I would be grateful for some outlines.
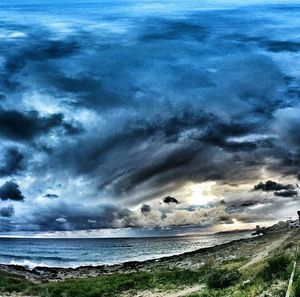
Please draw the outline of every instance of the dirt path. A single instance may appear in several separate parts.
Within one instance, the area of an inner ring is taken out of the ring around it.
[[[262,251],[260,252],[247,263],[238,269],[241,270],[242,270],[249,267],[250,266],[259,262],[264,258],[271,252],[280,246],[290,235],[291,234],[287,234],[287,235],[283,237],[278,240],[271,243]]]
[[[168,291],[162,291],[164,292],[158,291],[149,291],[151,290],[142,291],[135,293],[134,294],[134,295],[128,293],[120,295],[120,297],[134,297],[132,296],[139,297],[183,297],[188,295],[191,294],[199,292],[204,286],[205,285],[198,285],[191,287],[187,287],[180,290]]]

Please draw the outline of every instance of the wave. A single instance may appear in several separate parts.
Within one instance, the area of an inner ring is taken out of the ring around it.
[[[72,268],[74,269],[79,267],[88,266],[95,267],[103,265],[112,265],[124,263],[125,262],[114,262],[110,263],[94,262],[87,262],[67,263],[62,263],[58,264],[52,263],[43,262],[26,260],[18,260],[20,261],[14,260],[10,260],[12,261],[1,262],[1,264],[8,265],[13,265],[22,266],[32,270],[33,269],[37,267],[61,268]]]
[[[56,266],[52,266],[48,264],[37,262],[26,260],[20,261],[16,261],[12,260],[12,261],[7,262],[9,263],[5,263],[3,264],[16,265],[23,266],[30,269],[33,269],[38,266],[47,267],[54,267]]]
[[[67,262],[71,261],[75,261],[78,259],[74,258],[63,257],[53,256],[35,256],[17,255],[0,253],[0,258],[16,259],[29,260],[27,261],[35,260],[40,261],[38,260],[59,261]]]

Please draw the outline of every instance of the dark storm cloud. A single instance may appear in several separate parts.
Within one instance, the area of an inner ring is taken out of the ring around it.
[[[293,152],[288,151],[284,148],[278,146],[274,152],[274,157],[275,155],[278,160],[277,162],[267,164],[267,168],[273,172],[277,172],[281,174],[283,176],[297,176],[297,173],[299,169],[300,163],[300,159],[298,154],[294,154]]]
[[[106,157],[115,152],[119,156],[119,149],[125,148],[129,151],[134,148],[133,143],[138,144],[153,138],[154,142],[158,141],[169,142],[177,142],[179,135],[187,129],[192,128],[198,125],[204,125],[205,121],[202,115],[183,113],[185,114],[176,116],[169,119],[164,119],[160,117],[151,122],[139,120],[135,120],[126,127],[116,134],[108,135],[105,138],[92,136],[91,139],[85,138],[81,146],[77,146],[69,149],[68,156],[64,156],[66,152],[62,151],[62,155],[58,157],[64,162],[65,160],[70,164],[70,159],[76,158],[76,163],[71,162],[75,166],[78,173],[85,174],[90,174],[97,170],[99,165],[104,162]],[[141,170],[146,172],[141,172],[135,176],[132,176],[132,183],[134,184],[144,180],[158,172],[168,170],[187,162],[190,158],[189,150],[194,150],[187,148],[183,148],[181,157],[179,151],[175,154],[170,153],[169,157],[165,156],[163,160],[154,160],[148,169],[146,165]]]
[[[77,130],[73,126],[68,123],[64,122],[63,115],[64,114],[58,113],[46,116],[41,116],[38,112],[33,110],[27,112],[23,112],[15,110],[7,110],[0,107],[0,135],[6,138],[18,141],[30,141],[39,136],[46,134],[53,129],[57,128],[61,128],[71,134],[74,132],[73,129]]]
[[[241,151],[253,150],[257,147],[257,143],[248,141],[240,142],[229,141],[228,138],[230,137],[247,135],[248,134],[255,131],[256,125],[253,123],[234,121],[228,123],[220,121],[221,120],[216,118],[206,124],[206,130],[205,135],[202,136],[201,140],[211,144],[219,146],[229,150],[243,150]]]
[[[250,118],[237,116],[232,119],[224,119],[222,115],[212,115],[213,109],[206,103],[199,102],[199,106],[180,106],[173,110],[170,116],[167,111],[159,116],[149,114],[146,120],[133,117],[126,118],[122,125],[126,128],[115,134],[105,134],[105,130],[101,130],[101,137],[80,138],[80,145],[71,144],[70,148],[66,147],[59,150],[57,157],[58,162],[63,166],[74,166],[74,173],[90,176],[96,174],[100,174],[100,189],[109,189],[118,195],[128,193],[140,186],[150,182],[152,187],[157,189],[158,196],[164,192],[163,188],[169,183],[177,181],[177,187],[187,180],[203,181],[211,179],[224,180],[236,177],[247,178],[258,168],[262,165],[265,153],[273,148],[273,139],[235,141],[233,138],[244,137],[252,133],[261,133],[261,121],[267,121],[271,114],[263,113],[265,107],[261,100],[252,98],[263,96],[267,96],[270,89],[274,88],[269,82],[273,80],[275,85],[278,76],[278,84],[281,84],[280,72],[266,59],[256,58],[248,63],[257,73],[258,77],[265,71],[269,71],[271,79],[267,82],[266,91],[260,85],[259,90],[247,87],[244,91],[238,88],[227,90],[228,94],[240,97],[241,104],[246,104],[257,116],[254,120]],[[133,156],[126,163],[122,158],[124,151]],[[135,148],[139,147],[143,142],[145,146],[144,152],[135,153]],[[244,176],[235,174],[243,167],[243,163],[247,163],[247,169],[243,170]],[[163,112],[168,105],[168,101],[158,103]],[[163,148],[166,144],[166,149],[154,154],[155,147],[159,145]],[[268,107],[274,109],[277,104],[269,99]],[[214,155],[218,161],[214,165],[210,160]],[[68,90],[81,92],[75,86]],[[217,94],[225,91],[216,89]],[[120,160],[110,164],[110,160]],[[215,147],[220,148],[224,151],[217,151]],[[237,114],[240,108],[235,106]],[[114,125],[114,129],[119,129],[118,125]],[[245,156],[248,151],[254,153]],[[205,111],[200,111],[202,104]],[[230,160],[234,161],[230,167]],[[233,156],[232,152],[239,153]],[[142,160],[142,165],[137,165]],[[143,107],[137,104],[137,108]],[[260,154],[255,152],[260,150]]]
[[[244,200],[246,201],[241,200],[240,202],[233,202],[231,206],[227,207],[224,209],[227,213],[231,214],[232,213],[243,212],[245,209],[246,208],[253,206],[254,206],[260,203],[260,201],[250,200]],[[229,204],[231,204],[230,202]]]
[[[295,188],[295,186],[291,184],[283,184],[275,182],[271,180],[269,180],[264,183],[262,182],[254,186],[253,191],[259,191],[259,190],[268,192],[272,191],[276,191],[287,190],[287,191],[296,189]]]
[[[278,191],[274,192],[275,197],[276,196],[285,197],[294,197],[298,196],[298,192],[297,190],[289,189],[290,190],[286,190]]]
[[[83,230],[107,228],[114,228],[135,226],[136,223],[133,217],[131,216],[132,212],[128,209],[111,205],[102,205],[90,207],[85,207],[78,204],[70,205],[62,202],[49,206],[41,206],[32,212],[28,218],[25,218],[26,225],[19,221],[17,222],[15,227],[19,230],[30,230],[30,228],[39,231],[53,231],[76,230]]]
[[[59,71],[53,72],[50,66],[49,70],[44,72],[42,81],[46,84],[50,84],[54,90],[54,94],[63,92],[74,96],[73,100],[63,102],[66,104],[72,106],[76,108],[85,107],[93,109],[108,109],[117,108],[125,104],[130,104],[127,94],[119,94],[108,85],[103,79],[83,74],[76,76],[69,76],[63,73],[59,73]]]
[[[225,209],[223,210],[229,214],[234,213],[242,213],[247,209],[259,204],[262,205],[270,203],[273,203],[273,198],[265,195],[254,195],[250,193],[244,193],[236,195],[233,195],[225,198],[222,203],[217,203],[217,206],[220,206]]]
[[[167,118],[162,117],[148,121],[141,120],[131,125],[134,135],[148,137],[157,134],[162,134],[164,138],[169,142],[178,142],[181,133],[195,128],[193,135],[191,135],[192,139],[206,143],[222,147],[229,150],[242,150],[255,149],[260,143],[259,141],[255,142],[245,141],[240,143],[228,140],[231,137],[243,136],[249,134],[257,129],[258,124],[251,122],[237,120],[227,121],[212,114],[197,110],[198,109],[192,110],[187,109],[182,112],[178,112],[177,116],[165,117]]]
[[[199,112],[196,106],[189,109],[184,106],[179,112],[176,108],[170,118],[167,112],[160,118],[150,116],[148,121],[140,120],[135,122],[134,118],[127,123],[126,130],[119,135],[108,136],[104,143],[95,145],[96,139],[92,140],[93,146],[100,146],[102,150],[92,150],[93,156],[89,157],[89,152],[82,155],[87,158],[82,162],[87,170],[86,164],[89,164],[88,159],[97,159],[105,154],[121,149],[128,143],[128,147],[131,148],[133,143],[141,143],[144,138],[148,140],[155,136],[153,140],[162,143],[178,143],[177,148],[169,151],[169,157],[167,153],[161,155],[161,160],[158,158],[152,159],[152,165],[145,162],[143,167],[132,164],[127,171],[123,172],[128,176],[132,170],[132,176],[124,177],[124,182],[117,182],[117,184],[124,184],[119,189],[130,189],[126,185],[134,185],[152,178],[154,176],[172,169],[172,163],[174,169],[178,166],[186,167],[188,172],[194,170],[193,165],[188,169],[191,160],[197,156],[203,145],[208,144],[207,150],[210,145],[219,147],[229,152],[238,151],[242,152],[253,151],[261,148],[267,150],[272,147],[272,140],[244,141],[238,141],[230,140],[230,137],[238,137],[245,136],[251,133],[259,132],[262,128],[260,120],[255,121],[245,118],[233,120],[226,120],[221,117],[211,115],[209,108],[206,102],[205,108],[207,112]],[[246,100],[247,105],[250,104],[251,108],[260,116],[256,119],[267,120],[270,115],[262,113],[264,106],[260,100],[254,100],[251,98]],[[254,90],[253,96],[259,96],[258,90]],[[222,173],[217,174],[222,168],[215,171],[217,175],[222,176]],[[242,90],[231,90],[239,94]],[[92,162],[92,168],[94,168],[96,163]],[[278,71],[274,69],[276,77]],[[245,104],[242,100],[240,104]],[[112,181],[116,180],[112,176]],[[260,61],[257,67],[262,63]],[[261,65],[265,66],[265,62]],[[274,67],[272,66],[270,72]]]
[[[25,83],[24,79],[20,79],[20,76],[30,68],[36,65],[36,66],[44,64],[44,66],[53,61],[62,59],[70,56],[78,51],[80,47],[79,43],[71,37],[60,39],[50,30],[44,26],[39,26],[38,29],[29,26],[25,28],[21,28],[21,31],[25,30],[26,36],[23,38],[12,39],[7,41],[7,45],[0,46],[0,53],[5,56],[5,63],[0,71],[1,75],[0,83],[2,87],[2,89],[7,91],[9,96],[11,92],[23,92],[29,90]]]
[[[151,210],[151,206],[146,204],[144,204],[141,208],[141,213],[145,215],[149,213]]]
[[[51,199],[55,199],[60,197],[56,194],[50,193],[48,193],[43,196],[43,197]]]
[[[25,162],[25,157],[22,152],[20,152],[17,148],[13,147],[11,147],[5,152],[0,169],[0,176],[8,176],[12,175],[17,174],[23,170],[24,170],[26,165]]]
[[[136,91],[144,92],[140,85],[136,83],[134,76],[134,69],[141,70],[148,63],[144,56],[145,52],[150,51],[149,59],[157,59],[160,55],[158,51],[161,47],[159,42],[149,46],[143,42],[136,42],[129,46],[120,42],[111,44],[111,40],[104,40],[104,44],[95,41],[89,49],[88,35],[96,40],[100,38],[94,32],[76,32],[75,42],[66,37],[66,41],[62,40],[52,41],[43,37],[46,33],[42,31],[40,36],[34,36],[39,42],[33,42],[27,39],[25,45],[17,50],[15,55],[12,55],[6,64],[6,72],[12,74],[26,71],[26,75],[35,79],[50,93],[54,91],[55,95],[61,96],[64,92],[73,94],[72,100],[65,100],[67,104],[92,108],[115,108],[125,105],[135,106],[139,101],[134,99]],[[158,29],[161,35],[164,27],[173,32],[167,34],[177,34],[179,39],[183,37],[189,39],[193,36],[197,39],[202,37],[204,29],[197,24],[190,24],[190,21],[181,22],[158,19],[152,19],[155,24],[153,30]],[[179,67],[175,65],[168,65],[168,72],[172,72],[177,76],[176,81],[178,87],[187,88],[189,83],[194,86],[201,84],[212,84],[208,82],[201,82],[207,78],[207,71],[196,71],[184,65]],[[70,73],[55,60],[52,58],[69,58],[66,65],[74,59],[73,65],[78,63],[79,72]],[[26,89],[31,87],[19,80],[18,77],[13,77],[14,82],[19,84]],[[141,36],[144,30],[147,35],[152,29],[145,28],[145,24],[141,22]],[[78,44],[82,51],[77,51]],[[167,50],[172,45],[166,45]],[[72,53],[78,54],[73,58]],[[64,48],[71,48],[70,52]],[[84,54],[84,50],[91,50]],[[95,62],[90,66],[91,60]],[[49,55],[54,52],[59,54]],[[127,37],[132,38],[131,33]],[[180,72],[181,76],[175,74]],[[145,23],[150,24],[150,20]]]
[[[68,153],[62,151],[59,159],[62,166],[73,164],[77,172],[86,175],[93,173],[101,168],[101,164],[106,164],[108,156],[112,154],[119,159],[119,151],[125,149],[133,155],[127,170],[118,169],[115,165],[121,165],[123,160],[116,164],[111,164],[111,170],[108,166],[102,172],[105,178],[100,187],[106,187],[112,184],[114,191],[119,192],[129,191],[138,185],[157,177],[156,185],[168,183],[167,177],[163,178],[163,175],[169,175],[168,181],[183,180],[207,174],[205,178],[215,178],[220,179],[230,172],[227,166],[221,166],[217,165],[204,167],[204,164],[210,160],[205,155],[214,154],[213,146],[220,147],[226,151],[244,152],[258,148],[268,149],[273,146],[271,140],[264,140],[253,142],[248,141],[236,142],[228,138],[243,136],[255,131],[257,125],[253,123],[243,123],[239,121],[223,122],[214,116],[196,111],[184,111],[175,117],[166,118],[158,117],[151,121],[139,120],[132,123],[119,133],[102,138],[85,138],[86,142],[67,150]],[[145,147],[143,152],[134,153],[135,147],[144,142]],[[165,145],[165,149],[156,151],[151,148],[160,143]],[[134,165],[135,157],[138,163],[139,158],[144,159],[142,167]],[[252,161],[249,157],[248,165],[259,166],[259,160]],[[185,178],[181,173],[175,172],[185,168]],[[202,163],[202,168],[195,168],[197,162]],[[190,164],[195,159],[199,161]],[[238,159],[238,154],[233,157]],[[149,148],[146,147],[149,140]],[[191,131],[190,135],[184,136]],[[73,157],[76,162],[72,161]]]
[[[244,43],[255,43],[259,46],[267,50],[275,53],[286,52],[298,52],[300,49],[300,43],[295,41],[287,40],[271,40],[266,36],[250,36],[239,34],[235,34],[237,35],[230,35],[229,38]]]
[[[2,217],[6,217],[8,218],[13,216],[15,212],[14,209],[14,207],[12,206],[7,206],[9,207],[4,207],[0,208],[0,216]]]
[[[173,203],[178,204],[179,203],[177,199],[173,197],[170,196],[166,196],[168,197],[163,198],[163,202],[168,204]]]
[[[20,189],[18,184],[12,180],[6,182],[1,186],[0,187],[0,200],[6,200],[19,201],[23,201],[25,198],[22,193]]]
[[[155,183],[159,184],[159,176],[161,177],[165,174],[169,174],[179,168],[183,168],[192,161],[196,154],[195,148],[190,149],[187,147],[184,147],[166,152],[162,152],[161,156],[157,156],[156,160],[152,162],[148,161],[142,166],[131,171],[125,172],[120,176],[118,181],[114,183],[114,189],[117,193],[128,192],[133,189],[139,185],[151,180],[152,179],[158,179]]]
[[[274,52],[296,52],[300,51],[300,44],[299,42],[287,41],[279,41],[273,40],[275,41],[268,41],[264,43],[264,47],[265,46],[267,50]]]
[[[79,47],[78,43],[74,41],[62,40],[50,40],[52,39],[47,40],[41,39],[43,40],[30,40],[34,42],[28,46],[28,45],[20,50],[14,55],[12,55],[5,65],[5,68],[9,73],[13,73],[19,70],[29,61],[40,61],[44,60],[61,58],[71,54],[75,52]]]
[[[207,36],[207,32],[205,27],[190,19],[186,21],[173,21],[166,19],[154,19],[154,18],[147,21],[146,27],[142,28],[147,32],[140,36],[140,40],[143,42],[148,42],[168,40],[183,39],[194,39],[198,41],[203,41]]]

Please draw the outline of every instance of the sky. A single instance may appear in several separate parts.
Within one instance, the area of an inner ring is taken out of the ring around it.
[[[128,230],[141,234],[147,230],[158,232],[186,227],[207,230],[228,230],[272,223],[294,217],[299,206],[300,152],[300,55],[300,4],[295,1],[192,1],[116,0],[112,1],[80,0],[47,1],[43,0],[7,0],[0,3],[0,216],[0,234],[55,234],[62,231],[71,234],[111,234],[106,230]]]

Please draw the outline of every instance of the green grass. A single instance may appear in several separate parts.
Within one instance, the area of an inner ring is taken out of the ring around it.
[[[208,286],[197,294],[188,297],[254,297],[259,295],[264,291],[271,291],[274,296],[285,296],[288,281],[290,273],[292,260],[287,251],[287,254],[278,253],[270,257],[266,260],[248,269],[251,271],[243,271],[242,275],[235,274],[236,270],[232,269],[227,272],[221,269],[214,272],[207,278],[213,282],[213,286],[208,282]],[[277,282],[282,282],[283,286],[278,286]],[[293,297],[300,297],[300,295],[296,295]],[[223,279],[225,279],[225,284],[223,284]],[[243,282],[247,280],[247,283]]]
[[[237,270],[219,269],[212,271],[207,278],[207,286],[210,288],[226,288],[230,286],[231,286],[239,281],[241,277],[241,273]]]
[[[233,264],[245,262],[249,260],[249,258],[244,256],[242,257],[230,259],[226,259],[222,261],[222,264],[226,265],[231,264]]]
[[[293,297],[300,297],[300,251],[298,251],[295,258],[297,262],[298,265],[297,266],[294,277],[294,281],[293,285],[292,290]]]
[[[108,297],[117,296],[122,292],[130,290],[134,297],[134,292],[140,290],[155,289],[153,288],[165,290],[176,289],[182,286],[187,286],[196,284],[201,282],[206,272],[203,269],[195,271],[187,270],[171,270],[146,272],[106,275],[93,278],[83,279],[73,279],[57,282],[53,282],[40,285],[31,286],[27,291],[27,293],[40,296],[42,295],[52,297]]]
[[[276,255],[269,259],[264,267],[259,271],[258,276],[259,277],[266,281],[270,281],[275,278],[288,278],[290,272],[288,268],[292,264],[292,260],[288,256],[284,254],[279,254],[281,255]]]
[[[8,292],[23,292],[26,290],[30,289],[33,285],[32,283],[28,281],[23,277],[22,277],[15,275],[2,272],[0,272],[0,291],[1,293]]]
[[[293,297],[299,297],[300,295],[300,273],[298,273],[295,275],[292,291]]]

